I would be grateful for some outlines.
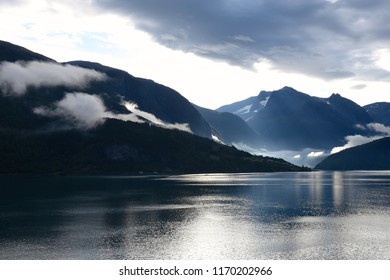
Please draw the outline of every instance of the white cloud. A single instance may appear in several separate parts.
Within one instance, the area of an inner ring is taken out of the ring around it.
[[[366,130],[366,126],[365,126],[361,124],[356,124],[355,127],[361,130]]]
[[[387,136],[390,136],[390,127],[388,127],[380,123],[371,123],[367,125],[367,129],[368,128],[376,132],[383,134]]]
[[[382,138],[390,136],[390,127],[388,127],[382,124],[378,123],[371,123],[366,125],[367,126],[363,129],[368,129],[375,132],[381,134],[379,135],[371,136],[355,135],[351,135],[344,137],[347,142],[344,146],[335,147],[331,150],[331,154],[337,153],[343,150],[368,143]]]
[[[73,124],[76,127],[82,129],[89,129],[97,126],[103,123],[105,118],[111,118],[141,123],[144,122],[133,114],[115,114],[106,110],[106,108],[102,100],[98,96],[80,92],[76,92],[74,93],[67,93],[63,99],[54,104],[54,108],[40,107],[34,109],[33,111],[37,114],[52,117],[56,116],[61,117]]]
[[[79,129],[90,129],[104,123],[105,119],[109,118],[138,123],[144,123],[147,121],[157,126],[167,129],[176,129],[192,133],[192,132],[188,124],[181,124],[177,123],[173,124],[167,123],[157,118],[152,114],[139,110],[137,105],[133,103],[125,103],[126,108],[131,112],[128,114],[118,114],[108,111],[107,110],[102,100],[99,96],[80,92],[75,92],[73,93],[67,93],[63,99],[55,103],[51,108],[47,107],[38,107],[33,110],[35,114],[51,117],[60,117],[66,120]]]
[[[232,143],[237,149],[245,151],[255,155],[268,156],[268,157],[281,158],[296,165],[302,165],[312,167],[319,163],[323,158],[328,155],[328,152],[309,149],[297,150],[286,150],[270,151],[263,149],[253,148],[241,143]]]
[[[365,144],[378,139],[383,138],[380,136],[374,136],[370,137],[359,135],[349,135],[351,136],[346,136],[345,139],[348,142],[343,146],[336,147],[331,150],[331,154],[337,153],[343,150],[354,147],[360,145]]]
[[[310,152],[307,156],[307,157],[312,158],[319,157],[323,157],[325,155],[324,151],[318,151],[316,152]]]
[[[212,135],[212,140],[216,142],[222,144],[226,144],[221,140],[215,135]]]
[[[374,56],[376,59],[375,63],[380,67],[385,70],[390,71],[390,49],[380,49],[375,52],[374,51]]]
[[[50,87],[63,86],[73,87],[76,89],[81,89],[87,86],[92,80],[104,80],[106,75],[97,71],[83,68],[71,65],[65,65],[49,62],[31,61],[33,62],[17,62],[13,63],[9,62],[2,62],[0,65],[0,88],[4,94],[19,96],[25,94],[28,87],[38,88],[44,86]]]
[[[158,126],[168,129],[176,129],[192,133],[191,128],[190,130],[189,124],[185,123],[175,123],[173,124],[162,121],[152,114],[141,110],[138,108],[137,104],[129,102],[125,102],[124,104],[127,109],[134,114],[145,119]]]

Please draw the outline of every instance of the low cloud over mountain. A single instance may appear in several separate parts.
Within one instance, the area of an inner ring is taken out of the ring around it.
[[[38,115],[50,117],[59,117],[65,120],[75,127],[81,129],[89,129],[101,124],[108,118],[141,123],[149,122],[157,126],[169,129],[176,129],[192,133],[192,132],[188,124],[173,124],[167,123],[159,119],[152,114],[138,109],[138,106],[134,103],[125,102],[125,106],[129,110],[129,114],[119,114],[108,111],[102,99],[98,96],[80,92],[76,92],[72,93],[66,93],[65,97],[61,100],[49,107],[38,107],[33,110]]]
[[[134,77],[123,71],[95,63],[79,61],[60,65],[51,59],[10,43],[0,41],[0,173],[5,174],[31,173],[48,174],[115,174],[152,173],[161,172],[168,173],[243,172],[307,170],[278,159],[257,157],[228,146],[219,144],[211,140],[211,128],[190,102],[174,90],[149,80]]]
[[[259,95],[221,107],[217,110],[230,112],[239,116],[249,124],[262,138],[264,149],[260,149],[243,145],[238,147],[253,153],[281,157],[295,164],[312,166],[331,154],[359,145],[367,143],[390,135],[390,128],[372,117],[367,113],[366,109],[338,94],[333,94],[328,98],[320,98],[308,95],[297,91],[292,88],[287,87],[271,92],[262,91]],[[385,113],[389,111],[381,110]]]
[[[102,71],[68,63],[61,64],[38,54],[3,41],[2,46],[6,50],[4,60],[0,64],[0,94],[6,97],[22,97],[29,94],[30,89],[34,89],[37,96],[32,97],[35,101],[29,105],[31,110],[37,115],[52,118],[58,118],[65,122],[67,126],[80,129],[90,129],[104,123],[107,118],[143,123],[148,122],[154,125],[168,129],[176,129],[193,133],[188,123],[183,123],[163,121],[152,113],[139,109],[137,103],[133,101],[126,101],[116,92],[112,93],[114,79]],[[108,102],[117,110],[121,108],[120,112],[113,112],[112,108],[108,109],[102,96],[110,97]],[[135,79],[129,75],[116,70],[126,77]],[[97,82],[101,82],[100,86],[94,86]],[[64,127],[60,126],[53,129],[61,129]],[[106,86],[110,81],[112,86]],[[29,60],[31,57],[38,60]],[[109,68],[101,68],[106,71]],[[42,91],[42,87],[48,90]],[[49,99],[53,101],[48,104]]]
[[[362,126],[361,129],[370,131],[375,135],[370,136],[360,135],[359,134],[346,136],[345,139],[347,143],[343,146],[335,147],[331,150],[331,154],[337,153],[343,150],[374,141],[385,137],[389,137],[390,135],[390,127],[384,125],[379,123],[370,123],[365,126]]]
[[[41,87],[51,87],[62,86],[71,87],[77,89],[83,89],[92,81],[101,81],[107,79],[106,75],[97,71],[66,64],[65,65],[51,62],[32,61],[30,62],[2,62],[0,65],[0,88],[3,93],[9,95],[14,95],[19,96],[25,94],[29,86],[30,87],[38,88]]]
[[[55,103],[52,108],[44,107],[38,107],[33,110],[35,114],[51,117],[61,117],[76,127],[82,129],[89,129],[103,123],[105,118],[110,118],[141,123],[145,122],[140,119],[134,114],[115,114],[107,110],[101,98],[95,95],[91,95],[86,93],[77,92],[75,93],[67,93],[61,101]]]
[[[138,108],[137,104],[128,102],[125,102],[124,104],[126,108],[136,116],[145,119],[158,126],[168,129],[176,129],[192,133],[191,128],[190,130],[189,124],[185,123],[176,123],[170,124],[172,123],[165,122],[158,118],[154,115],[150,113],[143,111]]]

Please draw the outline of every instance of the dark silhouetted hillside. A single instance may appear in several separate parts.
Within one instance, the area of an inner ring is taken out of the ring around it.
[[[383,138],[366,144],[347,149],[335,154],[331,155],[324,160],[315,167],[315,169],[328,170],[390,170],[390,138]]]

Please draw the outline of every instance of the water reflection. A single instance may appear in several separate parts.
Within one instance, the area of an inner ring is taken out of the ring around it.
[[[158,177],[60,177],[1,177],[0,218],[0,259],[389,259],[390,252],[390,172],[313,172],[309,173],[215,174],[207,174]]]
[[[333,182],[332,186],[333,198],[333,204],[335,208],[337,208],[342,205],[343,201],[344,193],[343,195],[344,189],[344,182],[343,173],[341,172],[334,172],[333,175]]]

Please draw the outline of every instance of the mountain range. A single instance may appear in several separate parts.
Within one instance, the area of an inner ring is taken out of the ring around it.
[[[302,170],[295,165],[325,166],[318,163],[330,156],[326,168],[330,168],[331,158],[339,157],[337,152],[382,138],[390,135],[390,104],[383,102],[371,104],[362,107],[339,94],[333,94],[326,98],[315,97],[288,87],[273,91],[261,91],[258,95],[212,110],[192,104],[175,90],[147,79],[135,77],[124,71],[96,63],[81,60],[62,63],[8,42],[0,41],[0,173],[49,173],[82,174],[155,172],[229,172]],[[284,158],[288,162],[276,158]],[[252,154],[237,150],[244,150]]]
[[[376,122],[381,123],[387,126],[390,126],[390,103],[384,102],[379,102],[371,104],[370,104],[363,107],[371,117],[371,118],[375,120]]]
[[[382,102],[370,104],[362,107],[350,100],[343,97],[339,94],[333,94],[327,98],[314,97],[296,90],[290,87],[286,87],[275,91],[261,91],[258,96],[254,96],[247,99],[223,106],[217,109],[218,112],[230,112],[242,118],[251,129],[260,136],[261,149],[255,148],[251,150],[263,154],[278,156],[299,165],[304,164],[318,168],[324,165],[317,165],[328,156],[332,157],[336,152],[373,141],[390,135],[390,129],[386,126],[390,124],[390,103]],[[386,166],[390,170],[390,165],[380,164],[379,157],[377,166]],[[252,145],[248,143],[247,147]]]
[[[307,148],[316,149],[330,149],[343,143],[345,137],[349,135],[365,133],[356,125],[365,125],[374,121],[372,118],[366,111],[366,110],[355,103],[337,94],[333,94],[328,98],[320,98],[311,96],[289,87],[285,87],[279,90],[270,92],[263,91],[256,97],[252,97],[243,101],[223,106],[216,110],[220,112],[231,112],[243,118],[249,126],[261,136],[264,147],[268,150],[299,150]]]
[[[219,112],[215,110],[212,110],[195,105],[195,107],[209,124],[211,126],[213,135],[215,137],[219,140],[226,144],[238,146],[242,145],[254,148],[261,148],[263,141],[260,135],[251,128],[249,126],[245,121],[238,116],[231,113],[225,112]]]
[[[230,113],[221,114],[196,107],[174,90],[151,80],[134,77],[126,72],[96,63],[85,61],[74,61],[63,63],[58,63],[52,59],[11,43],[0,41],[0,174],[18,173],[83,174],[124,174],[145,172],[150,173],[246,172],[273,171],[293,171],[306,170],[280,159],[263,156],[255,156],[227,145],[237,141],[246,141],[257,136],[241,119]],[[222,120],[236,123],[238,139],[218,119],[215,114],[222,116]],[[225,144],[217,143],[211,139],[217,139]]]

